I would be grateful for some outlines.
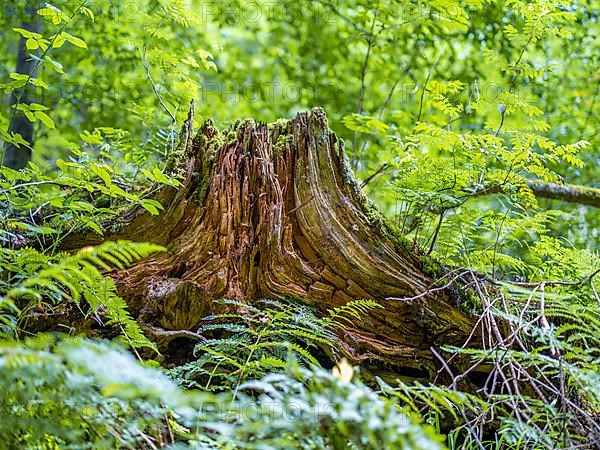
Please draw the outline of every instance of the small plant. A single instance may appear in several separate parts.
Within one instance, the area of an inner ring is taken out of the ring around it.
[[[175,449],[265,449],[330,448],[335,449],[360,448],[377,450],[383,448],[401,448],[405,450],[436,450],[442,448],[431,427],[423,427],[415,419],[399,410],[390,400],[381,397],[359,382],[342,379],[322,369],[301,367],[292,363],[285,371],[240,385],[240,395],[234,400],[231,395],[182,390],[157,369],[143,366],[128,353],[105,341],[97,342],[79,338],[43,335],[20,342],[0,342],[0,380],[4,387],[0,393],[0,407],[3,419],[0,428],[0,437],[7,448],[37,449],[42,448],[105,449],[138,448],[160,448],[172,444]]]
[[[61,253],[51,256],[31,248],[11,249],[0,248],[0,266],[4,275],[0,283],[0,317],[5,326],[5,333],[19,333],[18,324],[27,320],[28,315],[34,311],[38,314],[49,314],[63,306],[65,302],[73,304],[85,315],[92,315],[105,318],[105,325],[118,327],[128,344],[133,348],[145,346],[156,350],[156,346],[144,336],[137,322],[130,317],[124,300],[116,294],[115,286],[111,279],[104,276],[100,271],[115,268],[123,268],[164,248],[156,245],[135,243],[127,241],[104,242],[96,247],[86,247],[74,254]]]
[[[221,300],[222,304],[234,306],[239,312],[204,317],[205,324],[197,332],[203,335],[210,332],[225,333],[226,337],[213,338],[195,347],[194,353],[198,355],[198,359],[173,370],[172,374],[185,385],[199,387],[209,390],[224,390],[236,388],[245,380],[264,376],[270,372],[279,372],[285,369],[291,355],[303,366],[320,366],[318,355],[331,359],[338,359],[338,338],[335,333],[338,327],[348,324],[373,308],[378,307],[376,302],[364,300],[351,302],[344,306],[331,310],[328,317],[318,317],[314,308],[289,301],[263,299],[250,304],[233,300]]]
[[[514,303],[513,310],[496,307],[497,302],[481,313],[490,328],[486,339],[492,344],[485,349],[445,348],[451,355],[450,360],[458,356],[468,357],[472,365],[466,372],[452,374],[449,385],[435,385],[409,384],[398,380],[398,386],[392,387],[380,380],[382,392],[395,398],[418,414],[427,422],[435,424],[448,435],[448,444],[451,449],[468,448],[505,449],[569,449],[576,448],[597,449],[600,441],[600,426],[597,420],[600,409],[600,377],[598,371],[600,360],[600,309],[597,302],[582,306],[568,297],[556,296],[550,299],[542,286],[542,292],[531,291],[526,303],[519,307]],[[469,372],[481,370],[488,375],[479,390],[470,392],[464,392]],[[501,321],[510,328],[508,336],[501,338],[492,331]]]

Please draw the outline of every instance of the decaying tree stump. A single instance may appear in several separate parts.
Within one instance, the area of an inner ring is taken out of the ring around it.
[[[113,237],[158,243],[167,246],[167,251],[132,267],[112,274],[122,295],[142,322],[163,330],[195,330],[203,317],[224,306],[213,304],[214,299],[232,298],[250,301],[260,298],[293,298],[325,309],[345,304],[353,299],[375,299],[382,307],[373,310],[363,321],[342,331],[343,353],[355,362],[369,360],[431,374],[437,365],[430,349],[446,344],[462,344],[474,325],[473,319],[461,311],[448,291],[427,292],[436,278],[425,273],[422,259],[416,256],[408,243],[395,235],[359,191],[345,158],[343,143],[329,130],[325,113],[318,108],[288,120],[266,125],[241,120],[224,134],[207,121],[192,139],[190,119],[183,130],[179,168],[184,174],[183,188],[161,188],[155,198],[166,208],[160,216],[152,216],[136,209],[126,217],[121,228]],[[413,300],[397,299],[420,297]]]

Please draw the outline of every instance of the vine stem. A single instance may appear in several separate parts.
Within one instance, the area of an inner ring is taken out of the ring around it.
[[[262,331],[258,333],[256,341],[253,346],[241,370],[239,378],[232,396],[231,405],[234,403],[238,393],[240,385],[241,385],[243,377],[245,370],[248,365],[256,347],[260,342],[262,338]]]
[[[527,48],[535,35],[535,26],[539,22],[540,18],[538,18],[530,33],[529,37],[522,49],[513,67],[513,75],[511,79],[508,92],[511,93],[513,91],[518,73],[517,70]],[[504,124],[507,107],[505,105],[501,112],[501,119],[498,128],[494,134],[494,138],[498,136]]]

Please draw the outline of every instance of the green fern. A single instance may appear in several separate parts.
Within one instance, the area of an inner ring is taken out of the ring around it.
[[[128,353],[105,341],[92,341],[75,337],[42,335],[32,339],[0,342],[0,411],[3,419],[0,425],[0,437],[3,447],[29,450],[66,448],[86,449],[172,448],[181,450],[204,449],[335,449],[358,448],[372,450],[399,448],[410,450],[440,450],[441,446],[431,427],[423,426],[415,419],[398,410],[393,402],[378,395],[358,381],[346,382],[321,369],[307,369],[292,363],[286,370],[243,384],[236,402],[230,393],[216,395],[199,391],[184,392],[157,369],[143,366]]]
[[[164,248],[153,244],[136,243],[128,241],[104,242],[97,247],[87,247],[72,255],[64,253],[51,256],[30,248],[16,250],[8,249],[0,249],[0,266],[6,275],[0,291],[0,305],[4,305],[1,316],[7,324],[7,315],[16,313],[23,319],[34,308],[41,310],[52,310],[64,301],[73,303],[83,310],[82,299],[86,303],[85,314],[101,313],[107,319],[105,324],[118,327],[129,344],[133,347],[144,346],[157,349],[143,334],[137,323],[130,316],[127,310],[125,301],[117,295],[113,281],[102,274],[100,270],[121,269]]]
[[[217,333],[226,335],[206,341],[195,348],[197,359],[172,371],[172,375],[182,383],[188,386],[201,386],[206,389],[215,390],[227,390],[239,385],[242,381],[253,378],[259,378],[271,371],[278,371],[284,368],[292,355],[304,366],[319,366],[318,354],[329,358],[337,358],[338,338],[335,333],[337,329],[359,319],[371,309],[379,306],[376,302],[369,300],[354,301],[329,311],[329,316],[317,317],[315,309],[290,301],[262,299],[250,304],[234,300],[221,300],[220,303],[236,308],[239,312],[218,314],[204,318],[207,323],[198,330],[199,334]]]
[[[371,309],[383,307],[373,300],[364,299],[362,300],[351,301],[344,305],[329,310],[330,317],[325,320],[328,326],[335,328],[341,328],[347,325],[353,326],[354,324],[353,320],[359,320],[364,316],[368,314]]]

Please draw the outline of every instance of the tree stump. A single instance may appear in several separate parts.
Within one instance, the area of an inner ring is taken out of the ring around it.
[[[124,270],[112,272],[120,293],[143,323],[162,330],[195,330],[205,315],[222,311],[214,299],[229,298],[250,301],[258,298],[295,299],[324,310],[359,299],[374,299],[381,305],[353,326],[348,326],[341,332],[342,352],[354,362],[370,361],[424,374],[433,374],[438,364],[430,349],[446,344],[461,345],[474,327],[474,320],[458,308],[455,297],[447,290],[429,291],[436,279],[423,268],[424,258],[416,256],[409,242],[399,238],[357,187],[345,156],[343,142],[330,130],[323,109],[314,109],[289,120],[269,124],[239,121],[226,132],[219,132],[210,121],[205,122],[192,139],[191,116],[182,131],[178,169],[183,173],[183,187],[162,187],[155,197],[166,211],[154,217],[137,208],[125,216],[121,228],[111,237],[152,242],[166,246],[167,251]]]

